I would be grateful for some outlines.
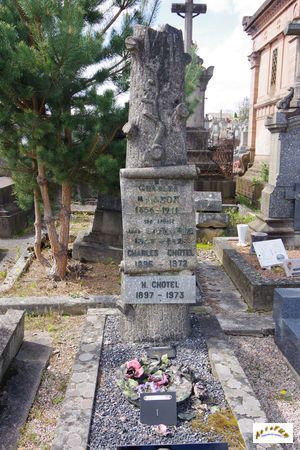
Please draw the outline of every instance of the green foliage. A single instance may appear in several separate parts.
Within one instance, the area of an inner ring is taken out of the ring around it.
[[[263,162],[260,167],[260,179],[263,181],[261,182],[267,183],[269,178],[269,165],[265,162]]]
[[[125,40],[132,32],[132,27],[139,22],[147,24],[154,20],[160,1],[132,0],[115,0],[115,9],[109,11],[109,3],[105,0],[70,0],[62,2],[58,0],[23,0],[17,1],[5,0],[0,3],[0,154],[12,172],[17,196],[21,205],[25,208],[32,204],[32,193],[36,186],[37,164],[42,163],[46,168],[48,182],[60,185],[65,181],[74,184],[83,180],[90,179],[98,190],[118,190],[117,174],[125,159],[125,142],[113,142],[127,119],[127,107],[117,104],[117,95],[128,88],[129,55],[125,47]],[[109,81],[111,88],[106,88]]]
[[[198,101],[197,99],[193,98],[193,94],[197,87],[199,82],[200,77],[204,70],[201,63],[201,60],[197,54],[197,46],[193,45],[190,52],[191,60],[190,64],[186,65],[185,80],[185,94],[187,106],[190,114],[192,114],[195,109],[197,105]]]
[[[244,215],[237,211],[230,209],[228,212],[228,214],[230,226],[235,226],[238,224],[247,224],[254,220],[254,216],[251,214]]]
[[[237,117],[239,121],[244,122],[248,121],[249,119],[249,108],[250,106],[249,99],[250,98],[246,97],[239,103],[238,108],[238,110]]]
[[[251,181],[252,186],[255,187],[260,187],[262,186],[262,182],[259,178],[255,177],[253,177]]]
[[[240,194],[239,193],[236,197],[236,199],[238,203],[247,207],[251,209],[252,209],[252,204],[249,198],[247,198],[247,197]]]

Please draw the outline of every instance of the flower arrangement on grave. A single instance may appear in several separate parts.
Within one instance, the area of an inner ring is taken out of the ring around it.
[[[178,367],[171,364],[167,356],[166,354],[158,360],[149,360],[145,358],[131,360],[124,363],[120,368],[117,374],[118,379],[117,383],[126,398],[135,405],[139,405],[139,398],[141,393],[153,393],[171,391],[176,391],[176,398],[178,403],[183,401],[190,397],[192,390],[192,374],[191,370],[185,367],[183,372],[182,367]]]

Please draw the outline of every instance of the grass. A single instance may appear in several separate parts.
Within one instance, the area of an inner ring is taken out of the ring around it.
[[[198,243],[196,244],[196,248],[202,250],[212,250],[213,248],[213,244],[209,242],[207,243]]]
[[[51,442],[54,436],[56,423],[59,416],[60,406],[63,402],[71,371],[67,372],[62,367],[62,371],[56,372],[52,369],[43,371],[40,389],[42,393],[39,397],[39,392],[31,409],[26,423],[21,431],[18,443],[18,449],[23,450],[27,449],[50,450],[51,446]],[[63,350],[64,335],[70,331],[73,327],[73,318],[68,315],[61,315],[54,312],[45,315],[30,315],[26,314],[25,321],[25,329],[31,332],[42,331],[46,330],[51,335],[53,349],[58,348],[59,353],[63,354]],[[55,363],[50,361],[50,367]],[[72,322],[68,323],[71,318]]]
[[[242,450],[246,449],[246,447],[242,436],[239,430],[238,423],[235,417],[230,409],[223,409],[210,414],[206,420],[204,420],[201,414],[194,419],[191,423],[191,427],[194,432],[199,431],[206,433],[216,433],[216,440],[220,436],[222,436],[229,446],[229,449],[234,450]]]

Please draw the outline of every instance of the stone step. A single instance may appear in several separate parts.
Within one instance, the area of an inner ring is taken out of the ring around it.
[[[24,336],[24,320],[25,312],[17,310],[8,310],[4,315],[0,316],[0,383],[5,374],[13,359],[19,350],[23,340]]]

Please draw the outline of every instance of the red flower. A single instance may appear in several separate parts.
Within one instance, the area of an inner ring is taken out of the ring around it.
[[[125,376],[127,378],[139,378],[143,375],[144,371],[141,365],[137,359],[129,361],[125,364],[127,364]]]

